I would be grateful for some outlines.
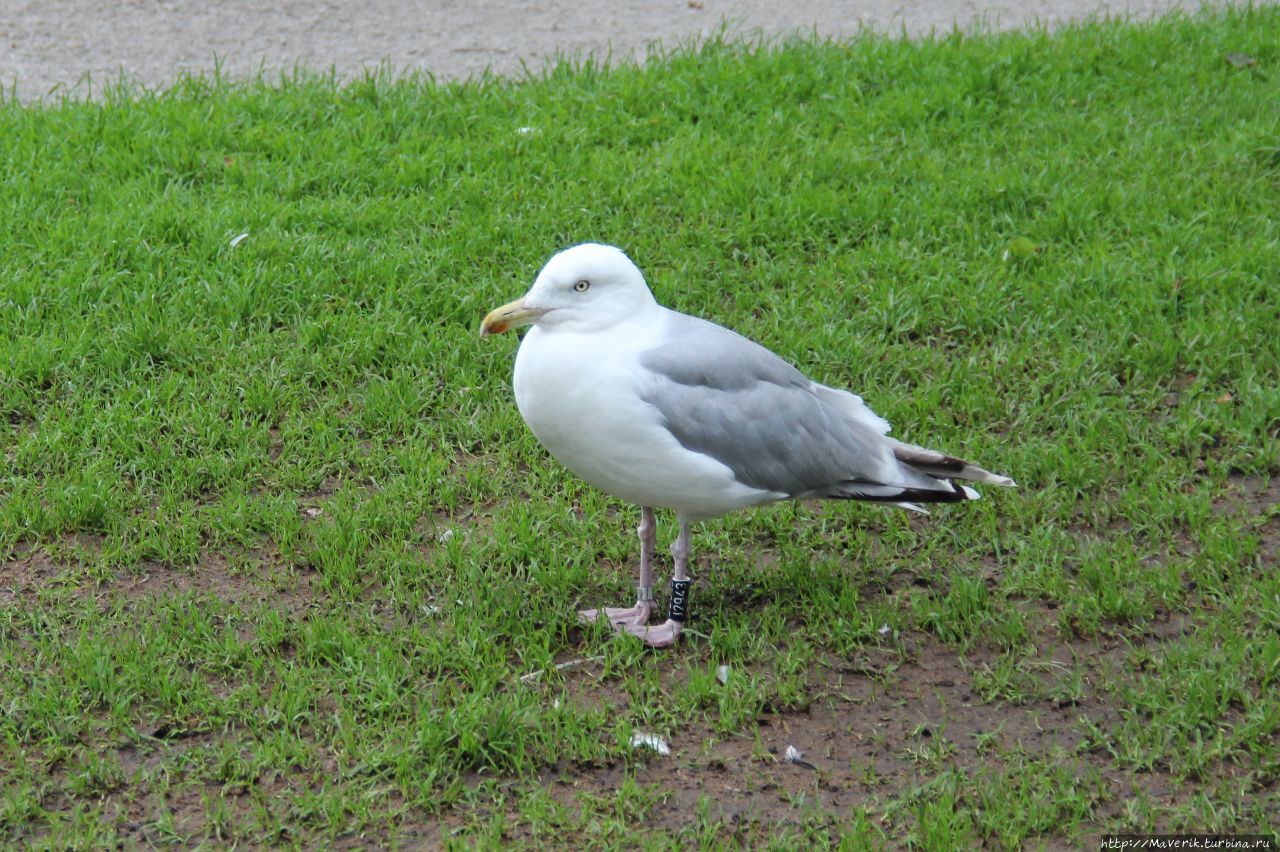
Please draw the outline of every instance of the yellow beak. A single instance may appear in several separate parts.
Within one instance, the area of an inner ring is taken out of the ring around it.
[[[480,333],[482,337],[492,334],[502,333],[509,330],[531,324],[544,314],[545,310],[527,308],[522,298],[495,309],[486,315],[481,324]]]

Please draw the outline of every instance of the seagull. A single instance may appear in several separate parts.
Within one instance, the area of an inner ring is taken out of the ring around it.
[[[640,507],[640,567],[635,606],[592,609],[577,613],[584,622],[604,621],[656,648],[674,645],[689,614],[690,524],[775,501],[823,498],[869,501],[924,512],[924,504],[978,500],[979,494],[959,480],[1013,487],[1014,481],[953,456],[889,438],[890,426],[853,393],[814,382],[770,350],[720,325],[663,307],[655,300],[639,268],[617,247],[587,242],[562,250],[547,262],[524,297],[491,311],[481,322],[481,337],[531,325],[519,346],[512,375],[515,399],[523,420],[550,454],[589,485]],[[674,511],[680,529],[671,548],[674,569],[666,621],[650,625],[655,608],[653,559],[656,545],[655,508]]]

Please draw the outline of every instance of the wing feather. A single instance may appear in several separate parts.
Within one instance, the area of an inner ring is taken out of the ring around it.
[[[726,465],[742,484],[792,496],[838,496],[826,493],[842,483],[856,482],[952,490],[928,476],[912,477],[895,459],[892,443],[882,433],[888,427],[855,397],[812,384],[802,373],[767,349],[715,324],[673,313],[673,328],[665,341],[642,354],[639,362],[652,375],[641,396],[658,410],[671,434],[686,448],[707,455]],[[855,403],[865,414],[859,418],[851,407]]]

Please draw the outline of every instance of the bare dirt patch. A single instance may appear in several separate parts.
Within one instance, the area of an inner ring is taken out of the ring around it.
[[[52,547],[20,545],[9,559],[0,564],[0,606],[18,604],[35,606],[45,593],[66,593],[76,600],[91,600],[102,610],[117,603],[136,604],[150,599],[186,595],[215,598],[239,606],[251,606],[266,601],[275,607],[296,614],[312,605],[318,594],[313,573],[294,568],[267,546],[252,550],[219,551],[205,550],[191,566],[171,566],[145,560],[127,568],[103,569],[95,566],[93,556],[103,544],[99,536],[81,534],[67,537]]]
[[[1124,676],[1132,660],[1160,654],[1162,646],[1194,632],[1197,619],[1188,612],[1159,610],[1139,627],[1077,637],[1058,630],[1056,607],[1035,601],[1011,601],[1026,614],[1032,648],[1018,658],[1018,675],[1033,684],[1027,691],[1034,699],[984,700],[975,686],[979,674],[996,666],[1005,653],[984,644],[962,651],[924,633],[911,634],[900,648],[867,646],[855,659],[828,658],[809,672],[807,692],[813,699],[804,710],[777,710],[760,714],[749,731],[725,737],[705,716],[692,718],[670,738],[670,757],[640,749],[631,760],[600,766],[556,765],[540,779],[564,806],[577,810],[585,799],[612,796],[630,776],[662,797],[645,825],[671,831],[689,828],[705,812],[744,841],[767,837],[770,828],[795,824],[815,811],[842,825],[856,808],[871,812],[890,836],[900,836],[902,825],[892,825],[894,808],[948,769],[972,780],[1017,770],[1010,757],[1058,763],[1086,792],[1095,825],[1124,819],[1125,809],[1137,797],[1159,813],[1176,812],[1208,785],[1233,782],[1242,768],[1222,762],[1193,783],[1161,768],[1139,771],[1123,767],[1091,731],[1106,739],[1124,720],[1108,687]],[[1216,510],[1238,518],[1261,536],[1265,559],[1280,551],[1280,480],[1233,476]],[[568,691],[575,702],[628,711],[626,691],[598,681],[589,665],[569,670]],[[788,745],[801,750],[809,767],[784,760]],[[911,583],[914,578],[900,575],[891,584]],[[1065,840],[1046,834],[1041,839],[1052,844]],[[533,835],[521,834],[510,839],[532,841]],[[513,810],[507,824],[520,825]]]
[[[764,840],[776,829],[824,819],[832,826],[846,825],[851,813],[863,809],[893,838],[911,826],[911,798],[942,776],[970,779],[964,796],[979,796],[984,779],[1017,773],[1019,759],[1057,764],[1087,799],[1095,826],[1123,820],[1127,804],[1137,797],[1159,812],[1175,811],[1209,786],[1232,785],[1243,768],[1220,762],[1192,782],[1160,768],[1141,772],[1122,767],[1104,742],[1125,720],[1108,688],[1143,656],[1153,656],[1196,629],[1194,614],[1160,611],[1140,626],[1082,637],[1060,630],[1056,608],[1038,600],[1011,601],[1025,616],[1030,639],[1017,658],[1018,674],[1030,685],[1017,700],[993,700],[979,688],[981,675],[1007,660],[1007,651],[982,642],[963,650],[916,631],[897,641],[865,646],[850,658],[825,657],[807,673],[805,708],[768,708],[735,734],[724,734],[715,725],[714,712],[694,714],[669,736],[672,753],[665,757],[640,749],[626,759],[595,767],[564,762],[540,772],[539,780],[554,799],[574,813],[592,798],[611,800],[630,778],[659,800],[646,819],[646,828],[679,831],[708,816],[743,843]],[[207,595],[248,607],[265,599],[296,616],[317,603],[316,575],[289,566],[267,548],[242,554],[206,554],[186,569],[146,563],[99,577],[90,558],[77,561],[68,554],[91,556],[101,541],[81,535],[50,548],[22,545],[0,568],[0,604],[37,603],[43,593],[64,593],[102,605],[138,604],[169,595]],[[161,719],[142,742],[122,742],[108,752],[118,761],[120,782],[100,793],[120,834],[132,842],[164,842],[155,822],[167,813],[182,837],[211,837],[208,800],[222,797],[230,820],[244,829],[270,808],[271,791],[305,790],[319,783],[315,768],[294,767],[277,777],[259,779],[242,793],[187,785],[162,793],[145,780],[193,755],[219,748],[221,732],[167,729]],[[1217,509],[1258,534],[1268,555],[1280,548],[1280,484],[1274,478],[1232,477]],[[435,848],[456,828],[485,816],[481,805],[475,812],[453,811],[437,816],[406,813],[396,829],[399,840]],[[630,698],[616,683],[600,680],[592,664],[565,670],[568,700],[627,712]],[[487,519],[471,509],[423,519],[422,524],[461,535]],[[509,801],[504,810],[515,841],[540,842]],[[875,593],[889,594],[920,579],[903,572]],[[43,806],[55,811],[71,807],[72,797],[55,791]],[[806,765],[784,760],[789,745],[803,752]],[[1049,832],[1039,838],[1051,846],[1067,842]],[[697,639],[673,653],[698,654]],[[359,846],[359,838],[346,837],[338,845]],[[768,548],[760,549],[761,564],[770,564]],[[67,790],[65,778],[51,789]]]
[[[1215,502],[1214,511],[1219,514],[1239,518],[1245,527],[1253,531],[1259,538],[1259,556],[1262,564],[1273,566],[1280,564],[1280,507],[1280,476],[1274,475],[1267,476],[1234,474],[1228,478],[1227,488],[1221,497]]]
[[[878,815],[891,837],[898,833],[884,815],[946,769],[965,775],[1016,771],[1008,756],[1060,762],[1088,789],[1099,813],[1115,812],[1137,790],[1155,804],[1175,804],[1182,796],[1176,779],[1162,772],[1137,773],[1115,768],[1111,758],[1090,743],[1085,722],[1105,730],[1118,722],[1118,716],[1098,687],[1100,669],[1115,664],[1132,650],[1131,642],[1119,637],[1043,643],[1026,660],[1028,676],[1052,682],[1083,667],[1083,693],[1071,701],[1048,697],[1026,702],[987,702],[974,692],[974,671],[996,663],[999,653],[981,648],[962,653],[926,635],[912,636],[904,656],[892,648],[869,648],[857,659],[828,659],[809,672],[808,688],[813,699],[806,709],[764,712],[749,731],[725,737],[705,718],[694,718],[670,738],[671,756],[663,757],[640,748],[632,760],[599,767],[559,765],[541,776],[544,784],[565,807],[578,808],[583,797],[612,796],[629,776],[661,793],[663,801],[646,822],[649,827],[675,831],[691,826],[711,801],[710,817],[732,828],[742,841],[754,838],[755,828],[794,824],[818,811],[841,825],[856,808]],[[567,683],[574,701],[627,710],[626,693],[596,680],[587,666],[574,669]],[[807,765],[786,761],[788,746],[800,750]],[[1146,641],[1159,644],[1163,630]]]

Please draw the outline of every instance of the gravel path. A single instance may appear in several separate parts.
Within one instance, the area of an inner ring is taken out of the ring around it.
[[[218,63],[226,74],[242,78],[261,69],[333,68],[345,78],[385,61],[397,70],[426,69],[442,77],[466,77],[490,68],[501,74],[519,73],[523,65],[537,69],[559,53],[643,58],[646,46],[658,41],[669,45],[715,32],[723,21],[736,34],[814,30],[827,37],[848,36],[864,25],[883,32],[916,34],[984,24],[1007,29],[1040,21],[1051,23],[1098,13],[1145,17],[1173,8],[1195,9],[1201,3],[1184,0],[1132,0],[1107,4],[1096,0],[1044,0],[981,2],[974,0],[788,0],[654,0],[626,5],[606,0],[433,0],[385,0],[364,4],[325,0],[294,0],[273,4],[247,0],[0,0],[0,83],[26,101],[57,91],[94,92],[123,73],[148,86],[165,85],[181,70],[208,70]]]

